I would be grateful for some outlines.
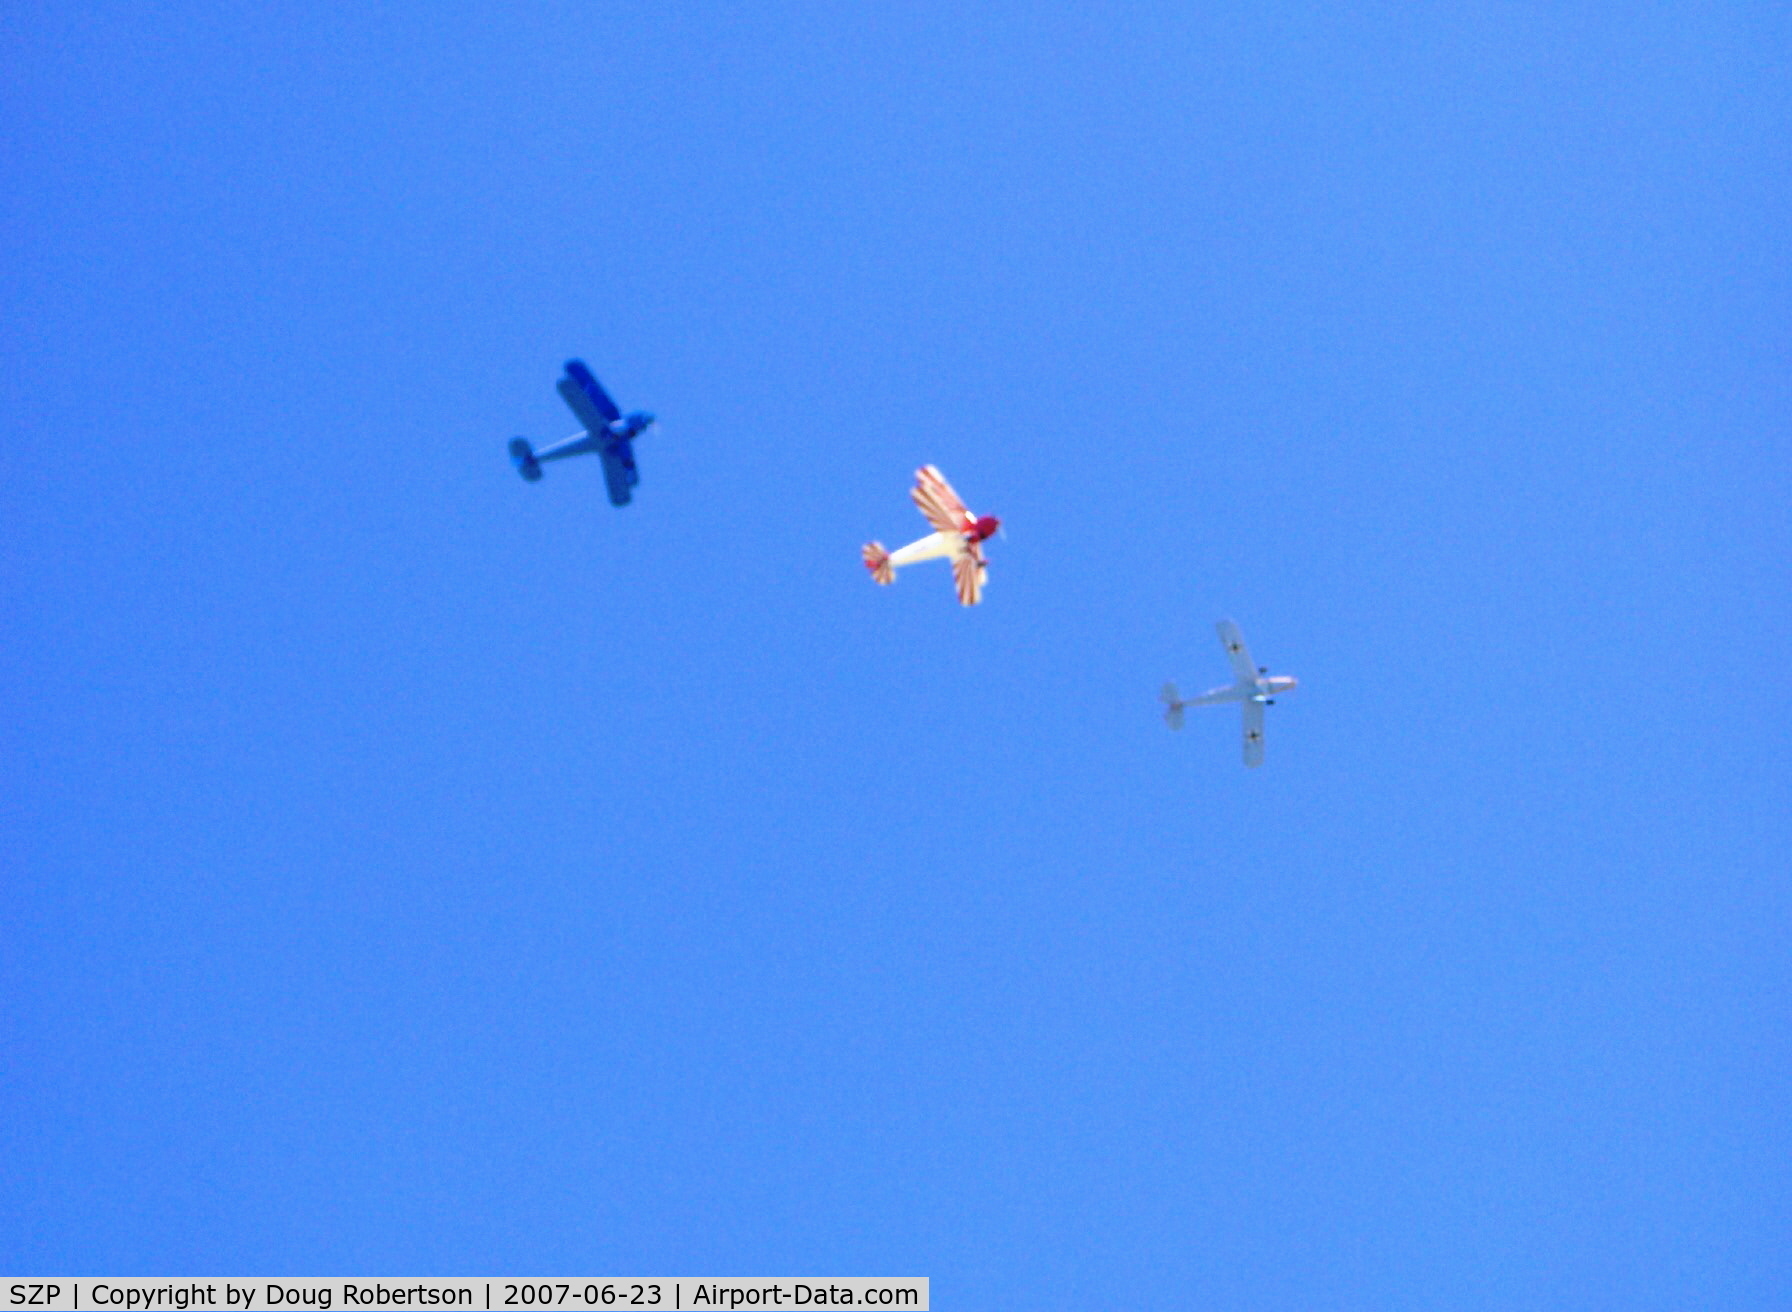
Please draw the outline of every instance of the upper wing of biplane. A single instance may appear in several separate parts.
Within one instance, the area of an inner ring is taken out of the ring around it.
[[[1242,681],[1255,681],[1260,673],[1252,660],[1242,634],[1237,625],[1228,618],[1218,622],[1216,627],[1236,678]]]
[[[557,384],[557,390],[583,426],[589,432],[599,436],[611,421],[620,419],[620,410],[583,362],[575,359],[565,364],[566,375]]]
[[[910,493],[913,501],[932,527],[938,532],[962,534],[975,525],[976,520],[936,467],[928,464],[917,471],[917,483]]]

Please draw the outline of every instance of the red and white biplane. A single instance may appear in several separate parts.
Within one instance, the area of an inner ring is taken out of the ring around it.
[[[978,604],[987,574],[987,564],[981,544],[998,531],[1001,522],[994,516],[974,517],[937,468],[929,464],[918,470],[911,497],[935,532],[891,553],[878,541],[867,543],[862,549],[862,558],[877,584],[893,583],[896,567],[936,557],[950,557],[959,601],[966,606]]]

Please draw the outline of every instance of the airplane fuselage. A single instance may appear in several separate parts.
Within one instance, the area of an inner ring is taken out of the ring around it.
[[[583,430],[561,441],[534,451],[537,461],[556,459],[598,450],[629,442],[646,431],[654,423],[654,416],[645,412],[637,412],[610,422],[597,430]]]
[[[936,532],[896,550],[890,556],[890,565],[899,567],[927,559],[955,556],[964,549],[964,534]]]
[[[646,412],[634,412],[610,423],[605,427],[611,437],[623,440],[631,440],[645,432],[655,421],[655,416]]]
[[[1252,700],[1267,702],[1278,694],[1293,690],[1297,685],[1297,680],[1290,676],[1263,676],[1255,680],[1255,688],[1250,694]]]
[[[1268,703],[1276,696],[1294,689],[1299,682],[1292,676],[1260,676],[1251,680],[1241,680],[1232,684],[1214,688],[1182,704],[1190,706],[1244,702]]]
[[[959,532],[939,531],[890,553],[889,564],[898,567],[923,560],[941,557],[954,557],[968,551],[981,557],[980,544],[995,534],[1000,528],[1000,520],[992,516],[985,516],[980,519],[967,520],[965,531]]]

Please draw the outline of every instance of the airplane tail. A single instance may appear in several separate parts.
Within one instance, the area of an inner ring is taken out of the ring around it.
[[[866,544],[862,549],[862,557],[865,565],[879,585],[887,585],[894,581],[895,573],[888,550],[879,542],[874,541]]]
[[[531,445],[525,438],[516,437],[509,444],[509,453],[511,461],[521,476],[527,481],[533,482],[541,480],[542,470]]]
[[[1166,703],[1165,721],[1172,730],[1180,730],[1184,723],[1184,706],[1177,687],[1173,682],[1166,682],[1160,693],[1160,699]]]

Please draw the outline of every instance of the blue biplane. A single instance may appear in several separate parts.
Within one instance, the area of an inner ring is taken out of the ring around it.
[[[542,478],[541,463],[593,451],[601,456],[609,499],[615,506],[626,506],[639,479],[632,444],[656,422],[652,413],[634,412],[625,416],[584,363],[576,359],[565,362],[565,375],[557,383],[558,392],[583,426],[582,432],[537,450],[526,438],[517,437],[508,444],[511,461],[525,480],[532,482]]]

